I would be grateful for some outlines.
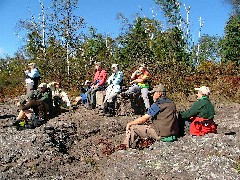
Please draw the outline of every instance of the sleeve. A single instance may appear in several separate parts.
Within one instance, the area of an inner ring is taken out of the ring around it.
[[[106,71],[104,70],[102,70],[100,76],[101,78],[99,83],[98,84],[99,86],[103,85],[106,81],[107,77]]]
[[[29,73],[26,75],[30,77],[30,78],[34,78],[39,76],[39,73],[37,69],[34,69]]]
[[[114,75],[113,73],[108,79],[107,81],[108,85],[112,84],[112,80]]]
[[[152,117],[153,117],[161,111],[160,107],[155,103],[153,103],[149,109],[148,108],[147,114],[151,116]]]
[[[201,105],[202,106],[200,102],[201,101],[198,101],[194,103],[191,108],[186,111],[182,112],[181,115],[182,118],[189,118],[193,116],[195,116],[199,113],[199,109],[201,109]]]

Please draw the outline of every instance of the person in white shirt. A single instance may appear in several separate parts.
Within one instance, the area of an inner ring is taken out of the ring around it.
[[[35,63],[31,63],[29,64],[28,65],[29,69],[30,67],[30,72],[28,69],[25,71],[26,77],[26,81],[25,79],[27,90],[26,94],[28,95],[32,93],[32,91],[37,89],[40,79],[40,75]]]

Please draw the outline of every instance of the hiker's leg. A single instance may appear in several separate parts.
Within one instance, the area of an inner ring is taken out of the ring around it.
[[[33,91],[33,83],[27,83],[26,86],[27,90],[26,91],[26,96],[29,96]]]
[[[39,119],[40,118],[44,120],[47,120],[47,112],[49,109],[48,105],[44,102],[43,101],[39,101],[38,112]]]
[[[149,109],[150,108],[150,104],[148,96],[148,88],[142,88],[141,91],[142,96],[145,106],[146,109]]]
[[[92,108],[95,108],[96,106],[96,93],[99,89],[99,87],[92,89],[91,94],[91,98],[90,103],[92,106]]]
[[[107,102],[113,102],[114,99],[116,99],[117,93],[113,91],[108,95],[108,97],[106,99]]]
[[[152,138],[156,140],[159,140],[160,139],[160,135],[159,137],[156,132],[151,126],[147,125],[134,125],[131,127],[134,132],[134,134],[135,134],[142,138]]]
[[[130,87],[129,88],[125,93],[125,94],[129,94],[127,95],[134,93],[138,93],[140,89],[138,85],[135,84]]]
[[[145,138],[150,137],[154,139],[160,139],[158,135],[156,133],[154,129],[147,125],[134,125],[130,127],[130,133],[127,137],[127,134],[126,137],[124,141],[124,144],[126,144],[128,148],[129,147],[135,148],[137,144],[137,143],[141,138]]]
[[[21,110],[25,110],[23,111],[30,109],[30,108],[34,109],[38,107],[39,106],[39,102],[35,100],[30,100],[26,105],[21,107]]]
[[[86,93],[87,101],[86,106],[89,107],[90,106],[91,96],[91,90],[93,89],[89,89]]]

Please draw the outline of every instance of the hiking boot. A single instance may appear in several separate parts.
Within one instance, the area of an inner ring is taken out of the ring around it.
[[[95,103],[94,105],[93,103],[91,106],[92,109],[95,109],[96,107]]]

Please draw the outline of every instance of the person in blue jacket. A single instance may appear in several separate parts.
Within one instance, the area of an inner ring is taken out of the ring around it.
[[[27,69],[25,72],[26,78],[25,82],[26,82],[27,91],[26,93],[28,97],[33,91],[33,90],[37,90],[40,79],[40,75],[35,63],[30,63],[31,64],[28,64],[29,69],[30,67],[30,71]]]
[[[91,81],[87,80],[85,82],[85,87],[83,87],[80,89],[80,93],[81,92],[79,96],[75,98],[75,102],[72,104],[76,105],[80,103],[80,101],[83,105],[87,106],[88,100],[86,92],[91,88]]]
[[[103,115],[109,116],[113,116],[114,114],[115,104],[114,100],[116,99],[117,94],[121,92],[121,87],[123,79],[123,72],[120,70],[119,69],[118,64],[112,64],[112,72],[113,72],[111,76],[107,79],[107,83],[108,85],[106,89],[106,95],[104,101]]]

